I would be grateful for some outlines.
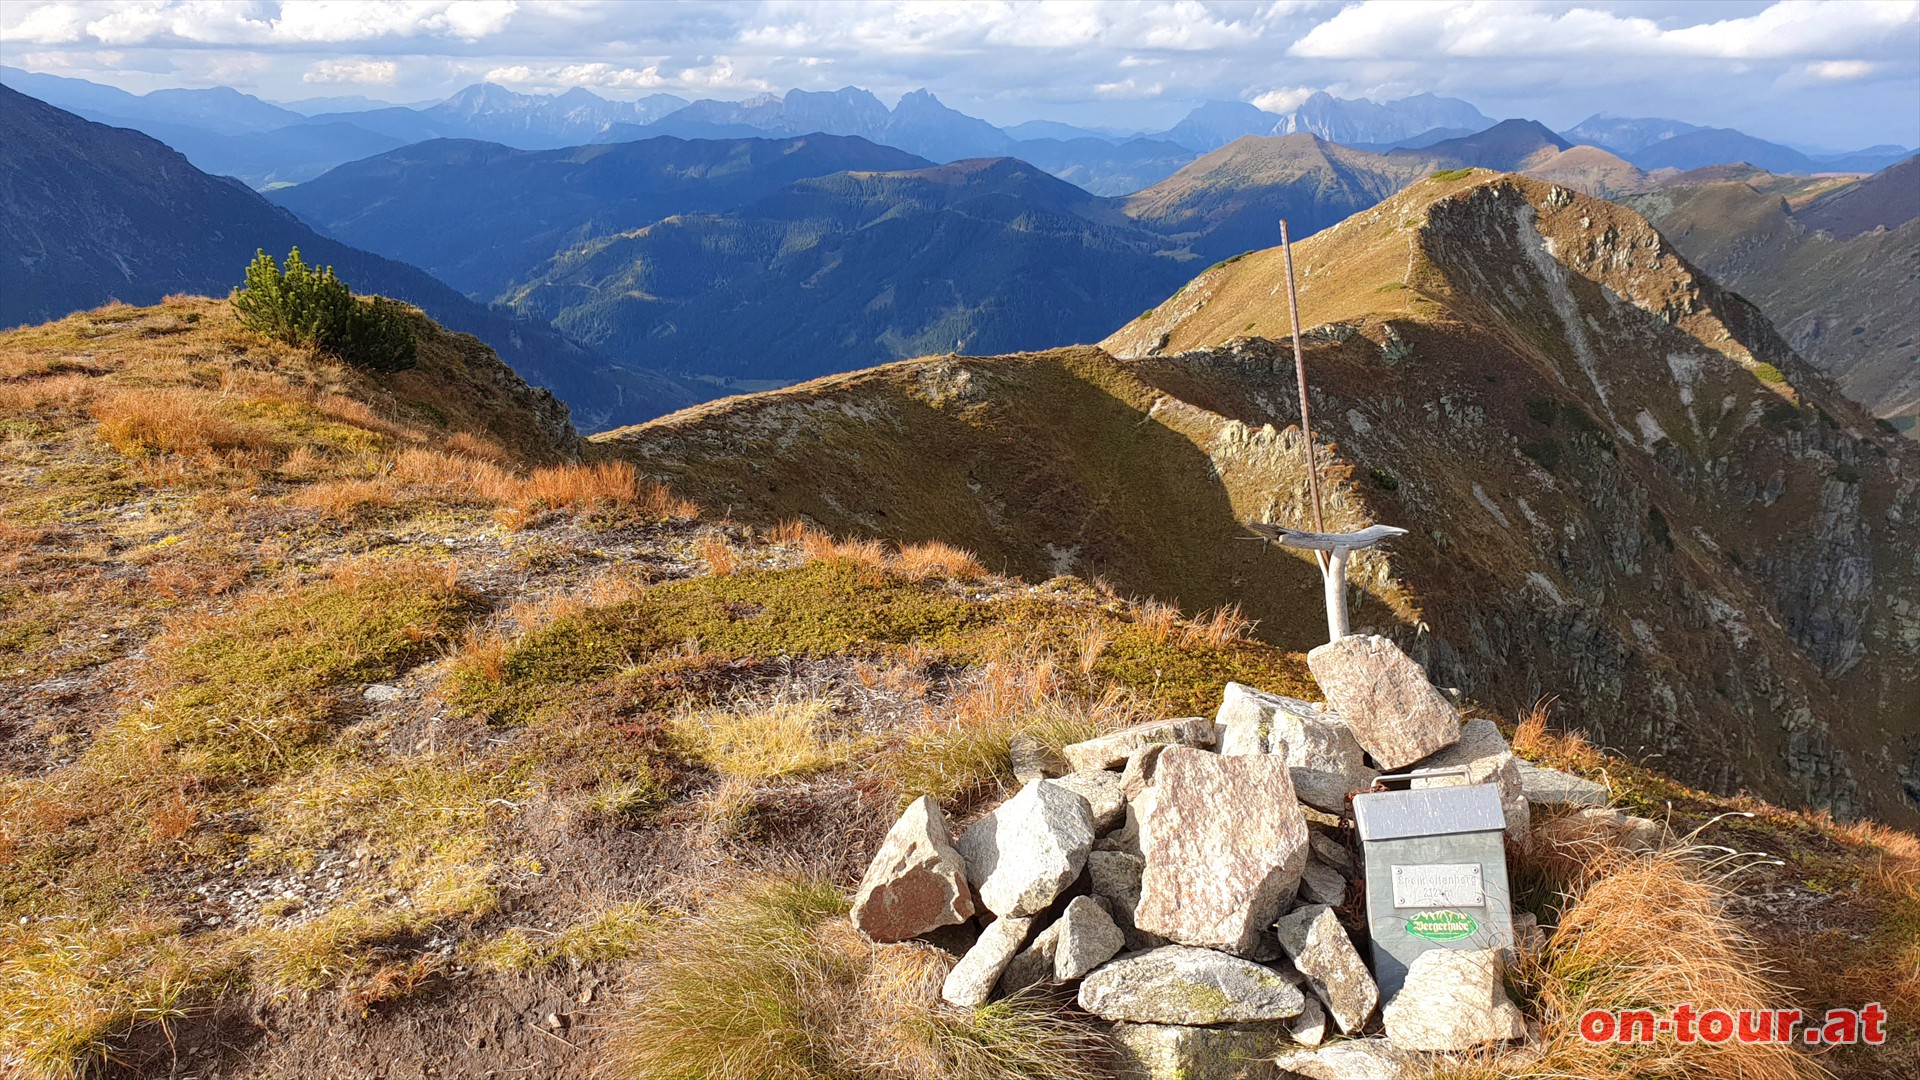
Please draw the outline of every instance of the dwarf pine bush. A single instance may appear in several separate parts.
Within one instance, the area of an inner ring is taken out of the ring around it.
[[[304,263],[296,246],[289,253],[284,268],[261,249],[247,269],[243,285],[235,290],[230,300],[244,326],[288,343],[316,348],[357,367],[378,372],[400,371],[414,365],[418,348],[403,305],[384,297],[355,297],[329,266],[318,270]]]

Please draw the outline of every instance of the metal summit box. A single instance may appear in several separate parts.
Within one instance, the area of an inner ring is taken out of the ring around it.
[[[1398,992],[1414,957],[1434,948],[1470,950],[1513,946],[1512,909],[1504,845],[1504,818],[1498,786],[1485,784],[1371,792],[1354,796],[1353,809],[1364,862],[1368,916],[1375,975],[1383,1004]]]

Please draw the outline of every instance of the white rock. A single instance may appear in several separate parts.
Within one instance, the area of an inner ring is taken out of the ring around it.
[[[1460,721],[1457,708],[1428,681],[1425,670],[1386,638],[1375,635],[1352,635],[1311,649],[1308,655],[1309,666],[1330,706],[1352,730],[1358,742],[1381,768],[1395,769],[1411,765],[1452,744],[1459,737]]]
[[[1057,778],[1054,782],[1080,795],[1089,802],[1096,834],[1107,832],[1122,822],[1126,800],[1122,794],[1122,775],[1108,770],[1071,772]]]
[[[1172,747],[1161,754],[1140,831],[1144,865],[1141,898],[1134,915],[1137,928],[1178,942],[1245,955],[1259,952],[1265,932],[1293,898],[1307,859],[1307,832],[1284,759],[1268,755],[1227,757],[1184,747]]]
[[[974,883],[982,906],[999,916],[1030,916],[1047,908],[1080,875],[1094,838],[1093,816],[1087,799],[1053,781],[1038,779],[1028,782],[1021,791],[966,830],[955,845],[965,861],[969,879]]]
[[[405,694],[399,687],[388,684],[376,683],[367,686],[363,692],[363,698],[368,701],[376,703],[388,703],[402,698]]]
[[[942,998],[950,1004],[970,1009],[985,1004],[1003,973],[1032,931],[1036,919],[1021,917],[1003,917],[991,923],[976,942],[948,974],[943,982]]]
[[[1202,1025],[1292,1018],[1304,1009],[1304,998],[1297,986],[1283,974],[1264,966],[1212,950],[1175,945],[1122,957],[1091,972],[1082,983],[1078,997],[1081,1008],[1102,1018],[1140,1023]]]
[[[1425,1072],[1407,1055],[1379,1038],[1341,1040],[1315,1050],[1285,1052],[1277,1056],[1273,1063],[1285,1077],[1306,1080],[1408,1080]]]
[[[932,799],[924,796],[911,803],[889,831],[865,873],[852,907],[852,923],[874,942],[897,942],[913,938],[939,927],[962,923],[975,913],[963,856],[955,849],[944,813]]]
[[[1228,684],[1216,721],[1220,732],[1219,751],[1222,755],[1279,754],[1287,758],[1297,798],[1313,807],[1336,813],[1343,811],[1348,794],[1369,789],[1378,773],[1366,766],[1362,749],[1353,732],[1338,718],[1302,700],[1264,693],[1234,682]]]
[[[1300,1045],[1311,1047],[1320,1045],[1326,1037],[1327,1019],[1324,1008],[1316,997],[1306,996],[1304,1010],[1289,1023],[1289,1034],[1293,1041]]]
[[[1101,900],[1092,895],[1073,898],[1055,925],[1058,929],[1053,957],[1053,979],[1062,982],[1078,980],[1119,953],[1125,944],[1124,935]]]
[[[1400,1049],[1455,1052],[1526,1037],[1525,1017],[1508,998],[1502,980],[1502,949],[1464,951],[1439,948],[1418,955],[1409,966],[1404,985],[1382,1012],[1387,1039]]]
[[[1205,718],[1184,718],[1149,722],[1065,747],[1063,753],[1073,771],[1109,769],[1121,767],[1133,751],[1154,744],[1174,744],[1198,747],[1212,747],[1216,738],[1213,723]]]
[[[998,991],[1003,997],[1044,981],[1068,982],[1077,980],[1118,953],[1124,945],[1124,937],[1109,914],[1104,899],[1084,894],[1071,900],[1059,918],[1033,938],[1032,942],[1011,961],[999,980]]]
[[[1610,799],[1605,785],[1558,770],[1533,764],[1524,760],[1517,760],[1523,793],[1533,806],[1605,807]]]
[[[1331,907],[1309,904],[1280,919],[1275,927],[1282,949],[1304,977],[1309,988],[1327,1005],[1331,1018],[1343,1033],[1351,1034],[1363,1028],[1378,1000],[1378,986]]]

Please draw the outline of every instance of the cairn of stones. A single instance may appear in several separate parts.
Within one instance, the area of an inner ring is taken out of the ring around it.
[[[1032,989],[1073,991],[1082,1010],[1107,1022],[1125,1076],[1192,1080],[1252,1076],[1393,1076],[1408,1072],[1414,1052],[1472,1050],[1526,1037],[1524,1018],[1502,989],[1503,950],[1432,950],[1413,963],[1403,988],[1384,1004],[1360,947],[1365,925],[1347,925],[1363,869],[1349,843],[1351,795],[1371,789],[1382,772],[1443,766],[1452,774],[1422,782],[1498,784],[1511,838],[1525,841],[1530,810],[1521,766],[1491,720],[1463,721],[1453,700],[1429,682],[1425,670],[1386,638],[1357,634],[1317,647],[1307,662],[1327,702],[1314,704],[1229,682],[1215,717],[1162,719],[1068,746],[1056,756],[1032,742],[1014,747],[1019,791],[954,837],[941,807],[924,795],[906,809],[873,858],[851,910],[854,925],[875,943],[927,939],[961,955],[942,986],[946,1003],[967,1009]],[[1587,782],[1554,772],[1541,790],[1572,791]]]

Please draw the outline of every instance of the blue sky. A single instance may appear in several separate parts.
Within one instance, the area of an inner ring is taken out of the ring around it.
[[[227,0],[11,1],[0,8],[0,58],[13,65],[107,83],[138,92],[170,86],[230,85],[273,100],[352,94],[402,102],[436,98],[483,78],[529,92],[579,85],[616,98],[659,92],[737,99],[770,90],[866,87],[887,99],[924,85],[954,106],[1002,124],[1038,118],[1140,129],[1164,129],[1202,99],[1248,100],[1279,111],[1314,89],[1378,100],[1426,91],[1465,97],[1494,117],[1529,116],[1563,128],[1595,112],[1668,116],[1808,146],[1843,148],[1886,142],[1920,145],[1920,0],[1730,0],[1726,2],[1529,2],[1525,0],[1240,0],[832,2],[753,0],[669,3],[526,0],[306,0],[280,3]]]

